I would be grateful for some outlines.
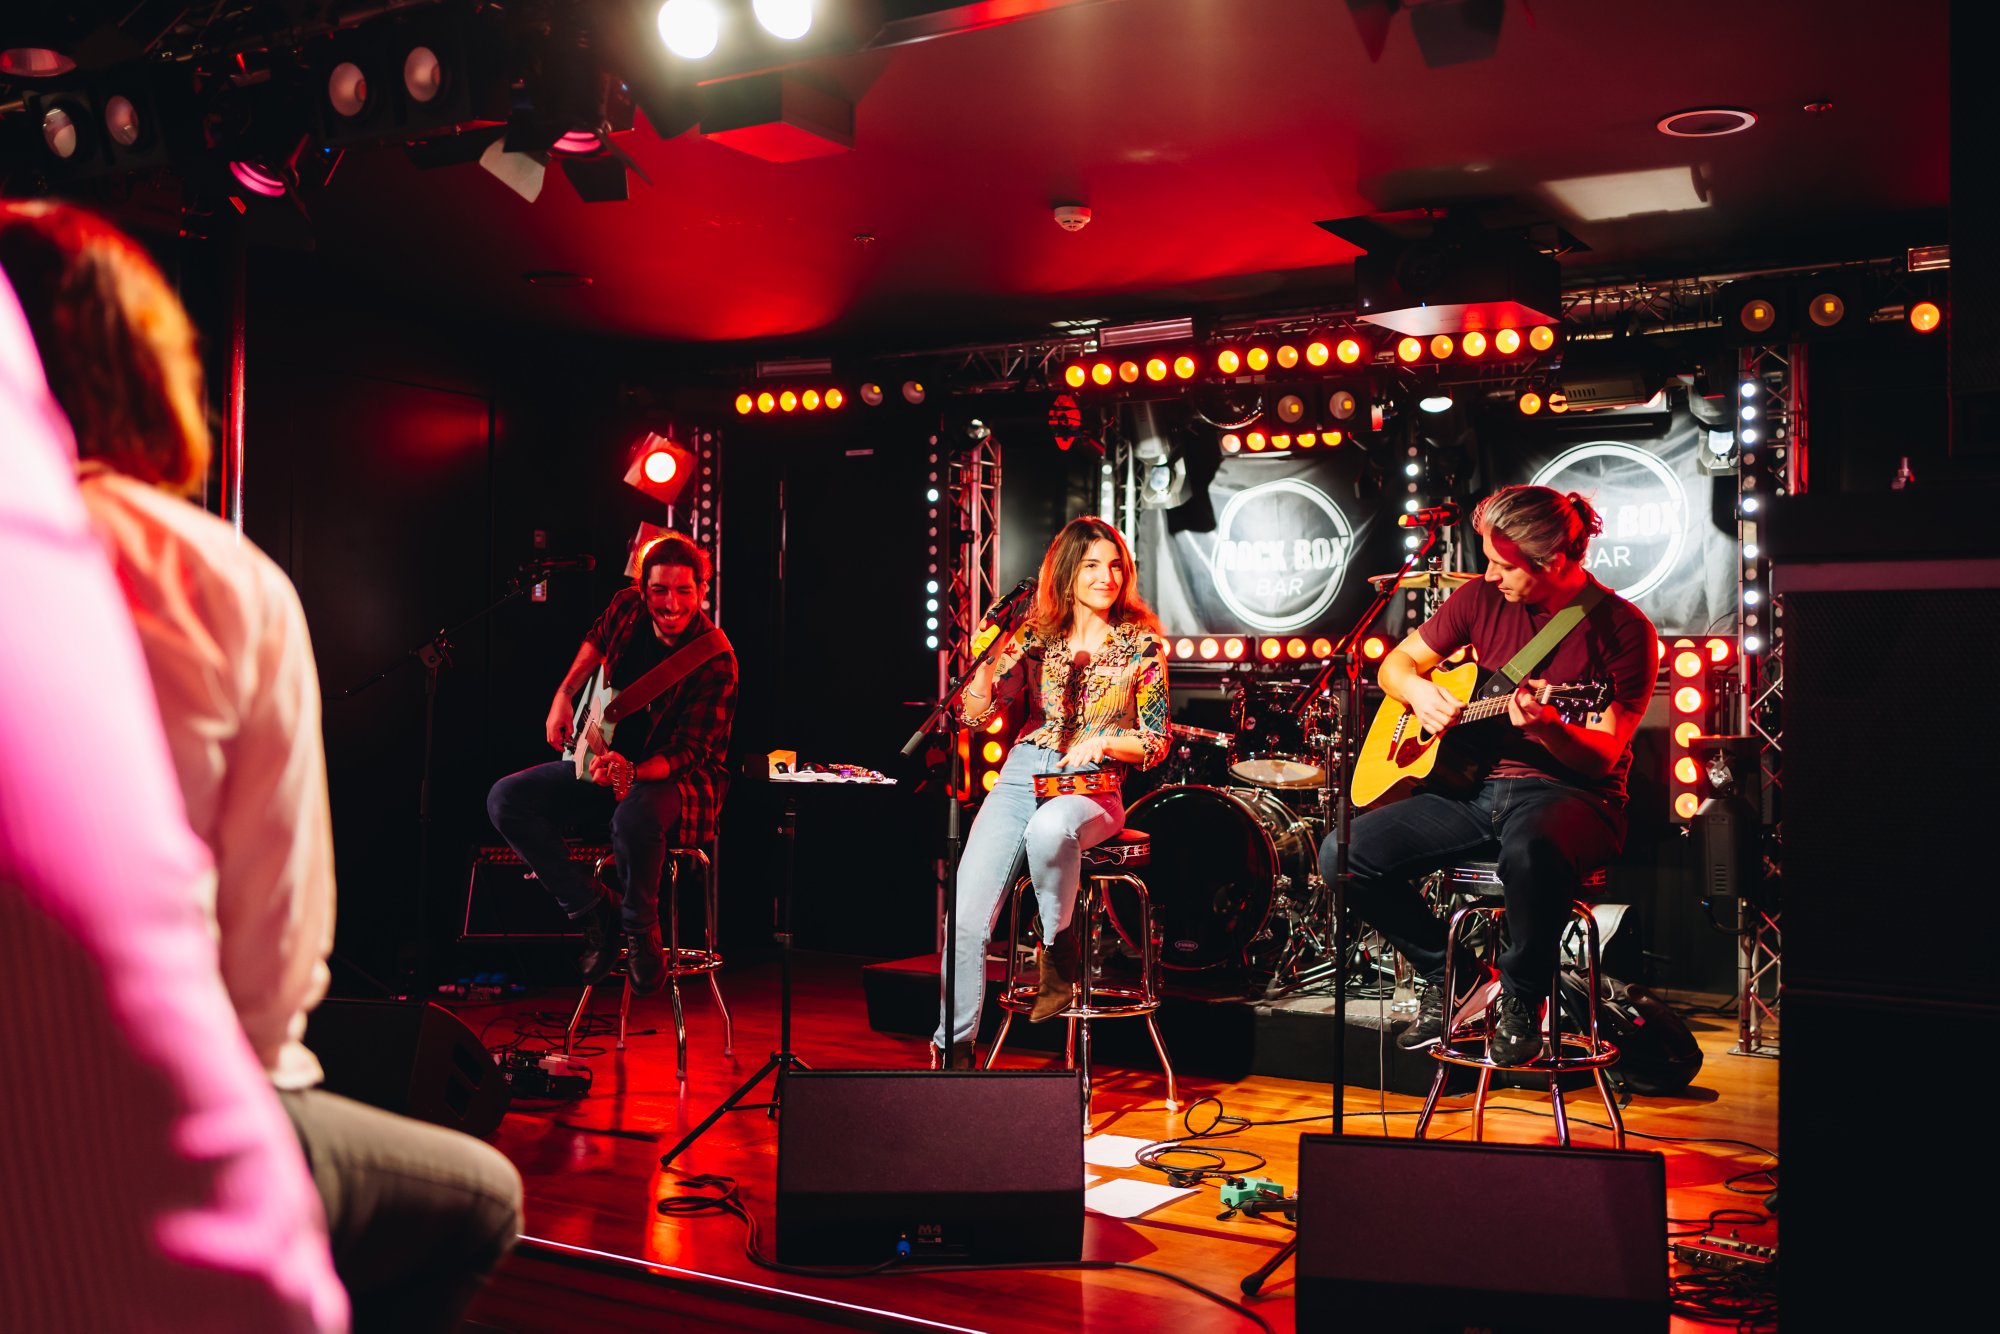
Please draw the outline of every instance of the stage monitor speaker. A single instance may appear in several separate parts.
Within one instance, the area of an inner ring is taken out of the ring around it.
[[[310,1013],[305,1041],[324,1067],[326,1089],[361,1102],[485,1138],[496,1130],[508,1107],[508,1090],[501,1070],[470,1028],[449,1010],[428,1002],[328,999]]]
[[[1297,1274],[1297,1329],[1375,1329],[1459,1331],[1667,1331],[1669,1320],[1664,1160],[1660,1153],[1305,1135],[1300,1144]]]
[[[1083,1223],[1082,1097],[1079,1075],[1063,1071],[799,1071],[784,1076],[776,1197],[777,1259],[788,1264],[863,1265],[888,1261],[904,1250],[912,1260],[991,1262],[1074,1261],[1081,1258]]]
[[[480,848],[472,863],[460,941],[519,941],[573,939],[581,936],[579,930],[511,847]],[[585,877],[592,876],[597,858],[609,854],[609,847],[571,844],[569,848],[571,861]]]

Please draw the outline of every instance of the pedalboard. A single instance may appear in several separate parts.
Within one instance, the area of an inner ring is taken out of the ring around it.
[[[1705,1235],[1695,1241],[1675,1242],[1673,1251],[1676,1258],[1693,1266],[1719,1272],[1748,1275],[1761,1278],[1775,1274],[1777,1262],[1777,1248],[1744,1241],[1733,1235],[1727,1236]]]

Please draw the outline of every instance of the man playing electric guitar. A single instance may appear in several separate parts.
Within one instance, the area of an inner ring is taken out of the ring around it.
[[[540,764],[499,780],[488,795],[487,809],[494,826],[582,929],[586,944],[579,961],[585,980],[596,981],[615,965],[620,926],[628,943],[630,976],[635,990],[652,993],[666,980],[656,901],[667,847],[701,847],[713,842],[727,783],[726,753],[736,702],[738,675],[734,654],[701,608],[712,571],[708,555],[683,534],[669,532],[645,553],[638,586],[621,589],[588,632],[550,707],[545,739],[560,751],[574,745],[583,757]],[[617,867],[617,905],[571,860],[561,834],[570,821],[608,818]],[[608,741],[578,736],[577,696],[588,681],[630,712],[608,730]]]
[[[1486,497],[1471,516],[1488,564],[1482,579],[1459,587],[1433,617],[1386,655],[1377,679],[1385,692],[1407,706],[1428,733],[1451,727],[1465,703],[1428,676],[1446,657],[1469,645],[1485,670],[1511,665],[1551,620],[1574,602],[1584,613],[1550,648],[1545,640],[1516,676],[1524,686],[1593,681],[1608,684],[1608,701],[1575,724],[1519,688],[1507,705],[1507,721],[1481,725],[1487,742],[1478,789],[1465,796],[1429,791],[1356,815],[1350,831],[1348,903],[1408,959],[1424,980],[1420,1012],[1398,1041],[1411,1050],[1437,1041],[1447,1020],[1441,982],[1446,956],[1446,927],[1415,887],[1414,878],[1498,847],[1498,873],[1504,888],[1508,940],[1498,959],[1502,990],[1490,1054],[1501,1065],[1525,1061],[1539,1050],[1541,1000],[1547,993],[1569,907],[1586,877],[1622,848],[1632,738],[1652,697],[1657,670],[1657,636],[1647,616],[1589,576],[1584,555],[1602,523],[1583,497],[1534,486],[1511,486]],[[1334,875],[1336,848],[1331,838],[1320,849],[1322,874]]]

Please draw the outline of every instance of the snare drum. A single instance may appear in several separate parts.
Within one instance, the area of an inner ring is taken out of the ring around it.
[[[1193,970],[1235,966],[1264,927],[1277,895],[1294,885],[1303,886],[1318,854],[1310,827],[1270,792],[1256,789],[1173,786],[1150,792],[1127,809],[1125,825],[1150,834],[1153,855],[1144,875],[1156,924],[1163,934],[1159,963],[1170,969]],[[1135,906],[1113,886],[1110,902],[1121,923],[1138,921],[1126,914]]]
[[[1329,702],[1324,694],[1298,710],[1298,704],[1308,687],[1298,682],[1254,680],[1246,683],[1235,702],[1235,737],[1229,753],[1229,772],[1239,781],[1269,788],[1316,787],[1325,777],[1320,746],[1311,739],[1326,730]]]

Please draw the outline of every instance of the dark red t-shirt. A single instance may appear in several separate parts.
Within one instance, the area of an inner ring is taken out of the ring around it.
[[[1527,677],[1562,684],[1604,681],[1610,686],[1610,698],[1626,709],[1643,714],[1653,695],[1658,666],[1655,631],[1647,617],[1629,602],[1608,591],[1591,613]],[[1525,603],[1508,603],[1495,585],[1482,580],[1461,585],[1419,630],[1423,642],[1445,657],[1470,644],[1484,676],[1509,662],[1551,618],[1552,611]],[[1629,745],[1608,773],[1597,779],[1568,768],[1503,717],[1469,724],[1480,731],[1478,742],[1492,761],[1487,775],[1498,778],[1540,776],[1580,787],[1622,805],[1632,756]]]

